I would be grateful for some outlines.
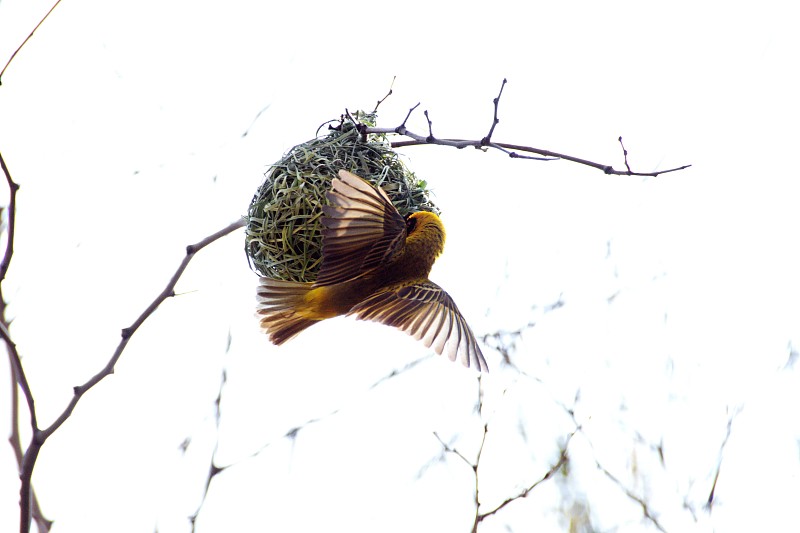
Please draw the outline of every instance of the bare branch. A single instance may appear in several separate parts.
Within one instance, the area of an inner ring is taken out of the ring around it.
[[[221,418],[220,408],[223,391],[227,382],[227,372],[223,367],[219,389],[214,404],[214,414],[216,434],[217,437],[209,461],[209,466],[205,482],[203,494],[196,510],[189,518],[192,532],[196,531],[196,521],[207,499],[211,483],[214,477],[226,468],[221,468],[216,465],[216,457],[219,447],[219,430]],[[187,448],[189,439],[185,440]]]
[[[566,449],[570,440],[576,434],[573,431],[568,437],[566,442],[562,448],[558,461],[552,465],[550,469],[541,478],[522,490],[518,494],[507,499],[491,511],[479,515],[478,522],[496,513],[512,502],[525,497],[540,484],[549,479],[557,472],[568,463],[569,459]]]
[[[660,531],[663,533],[667,533],[656,517],[651,511],[646,501],[629,489],[617,478],[612,474],[595,459],[596,466],[600,470],[611,480],[632,500],[639,504],[642,510],[643,515]]]
[[[437,432],[433,432],[433,434],[442,446],[445,452],[453,454],[458,457],[467,464],[470,468],[475,469],[476,465],[474,464],[468,459],[459,451],[455,448],[444,442]],[[486,427],[484,424],[484,428]],[[485,437],[485,431],[484,434]]]
[[[7,351],[11,365],[10,377],[11,381],[11,433],[9,437],[9,443],[12,448],[17,463],[17,467],[21,470],[24,456],[22,446],[20,433],[19,400],[19,391],[22,386],[18,386],[22,378],[27,388],[27,379],[18,377],[18,369],[22,366],[17,364],[20,358],[13,343],[9,343],[4,337]],[[30,506],[32,519],[37,523],[39,532],[46,533],[51,529],[53,522],[44,516],[33,488],[30,487]],[[8,329],[8,322],[5,316],[5,302],[0,298],[0,328],[7,333]]]
[[[480,483],[479,470],[483,453],[487,439],[489,423],[484,421],[482,435],[475,460],[471,461],[461,452],[451,445],[447,443],[435,432],[433,433],[445,452],[456,456],[472,470],[474,479],[474,495],[475,513],[473,522],[472,533],[477,533],[479,525],[484,519],[495,514],[512,502],[525,497],[539,485],[553,476],[556,472],[567,464],[569,460],[566,450],[573,436],[580,430],[579,426],[571,433],[567,437],[564,443],[560,448],[559,460],[540,478],[523,489],[517,494],[508,498],[492,510],[484,513],[480,513]],[[481,380],[482,376],[478,376],[478,413],[483,419],[483,385]],[[507,394],[507,388],[502,394]]]
[[[9,333],[5,317],[5,301],[2,289],[2,284],[5,279],[13,254],[15,231],[16,203],[16,196],[19,186],[13,179],[3,157],[0,152],[0,167],[3,171],[9,188],[8,222],[6,247],[0,267],[0,306],[2,306],[2,321],[0,321],[0,335],[6,343],[11,362],[11,367],[16,381],[22,389],[30,412],[30,422],[33,432],[38,430],[35,411],[34,399],[21,362],[16,346]]]
[[[210,460],[201,500],[196,510],[189,518],[191,525],[191,530],[195,532],[196,521],[206,502],[212,480],[220,473],[242,462],[257,457],[274,443],[269,441],[244,458],[222,466],[217,465],[215,459],[218,448],[219,439],[217,438]],[[312,425],[328,419],[342,411],[343,407],[339,407],[320,416],[308,419],[296,426],[290,428],[279,438],[294,441],[301,431]],[[394,370],[372,383],[365,391],[370,391],[387,381],[412,369],[422,362],[430,359],[431,355],[426,355],[411,362],[399,369]],[[217,435],[219,431],[221,415],[220,407],[222,396],[223,388],[227,380],[225,371],[223,371],[223,378],[215,402],[215,418]],[[180,448],[187,449],[191,442],[191,438],[186,438]]]
[[[732,430],[732,425],[735,418],[741,411],[741,409],[737,409],[729,416],[726,429],[726,434],[720,446],[720,447],[716,471],[706,504],[706,508],[709,513],[712,511],[715,499],[715,492],[721,469],[723,458],[723,453],[731,436]]]
[[[426,142],[429,143],[433,143],[435,140],[435,138],[432,131],[432,122],[429,116],[429,114],[428,110],[424,110],[424,115],[428,123],[429,133],[428,137],[426,137]]]
[[[391,372],[375,381],[369,388],[369,391],[377,387],[386,381],[406,372],[412,369],[421,363],[432,358],[430,354],[414,360],[408,363],[401,368],[392,370]]]
[[[783,368],[785,370],[789,370],[793,369],[797,361],[800,356],[800,352],[796,349],[791,341],[787,344],[787,349],[789,353],[785,364]]]
[[[477,533],[478,525],[483,519],[480,513],[480,488],[478,470],[485,445],[488,429],[488,424],[484,422],[483,431],[475,463],[473,466],[474,480],[474,495],[475,513],[473,521],[473,526],[472,533]],[[482,409],[482,402],[481,404],[481,411]]]
[[[626,167],[629,174],[632,172],[627,158],[628,154],[628,152],[625,148],[623,143],[622,136],[618,137],[618,141],[623,151],[624,161],[624,163]]]
[[[522,145],[507,143],[490,143],[489,148],[504,148],[509,151],[503,150],[512,158],[532,159],[547,161],[561,159],[598,169],[609,175],[624,175],[650,177],[655,177],[659,175],[691,168],[690,164],[666,170],[642,173],[624,170],[616,170],[611,166],[556,152]],[[410,141],[398,141],[390,143],[394,148],[429,144],[447,146],[458,148],[474,147],[478,149],[483,148],[480,140],[448,139],[435,139],[429,142],[423,137],[404,128],[403,135],[414,139]],[[366,128],[366,133],[394,133],[397,128]],[[524,152],[538,154],[544,157],[534,157],[521,155],[517,152]]]
[[[643,516],[651,522],[661,533],[667,533],[654,513],[646,501],[627,487],[622,482],[600,463],[595,455],[594,460],[597,469],[605,474],[610,480],[614,482],[627,497],[638,504],[641,507]],[[577,421],[574,408],[568,408],[562,405],[567,413],[576,425],[576,432],[583,431],[583,427]],[[654,447],[653,451],[657,452],[663,465],[663,450],[661,445]],[[594,452],[594,447],[587,435],[587,443]],[[576,395],[577,402],[579,392]]]
[[[12,178],[1,152],[0,155],[0,167],[3,171],[9,188],[9,204],[7,210],[8,215],[7,238],[6,248],[4,252],[2,262],[0,262],[0,283],[4,280],[8,271],[13,253],[13,247],[15,234],[16,196],[19,186]]]
[[[531,319],[528,323],[514,330],[498,330],[494,332],[484,334],[481,338],[482,343],[492,348],[500,353],[505,364],[514,368],[523,375],[528,375],[514,364],[511,359],[511,354],[516,348],[516,343],[522,336],[522,334],[536,326],[536,320]],[[565,306],[562,293],[555,302],[548,304],[544,306],[542,312],[547,313]],[[535,309],[539,306],[532,306]]]
[[[36,418],[34,400],[29,384],[25,375],[17,349],[3,320],[0,324],[0,334],[5,342],[10,357],[12,372],[16,387],[17,383],[22,390],[28,404],[30,421],[32,428],[32,442],[19,462],[21,482],[20,491],[20,533],[27,533],[30,527],[32,498],[31,477],[33,467],[40,445],[32,452],[33,443],[40,435],[40,431],[37,425]],[[18,431],[18,418],[14,427],[14,431]]]
[[[11,392],[12,396],[11,409],[11,431],[9,442],[14,452],[18,468],[21,472],[25,458],[23,453],[20,435],[19,400],[19,390],[21,389],[28,406],[30,423],[33,432],[38,431],[34,400],[17,348],[11,337],[8,329],[9,323],[5,315],[6,303],[4,298],[2,284],[8,271],[13,256],[16,220],[16,194],[20,186],[14,181],[3,157],[0,152],[0,165],[6,178],[9,189],[9,203],[7,209],[8,219],[6,245],[2,261],[0,265],[0,336],[5,342],[11,370]],[[27,517],[26,523],[29,524],[31,517],[35,520],[40,531],[44,532],[49,531],[53,522],[44,517],[33,489],[29,484],[25,487],[21,486],[21,516]]]
[[[114,367],[125,348],[131,337],[137,330],[167,298],[174,296],[174,288],[178,281],[196,253],[220,238],[229,234],[245,225],[244,219],[235,221],[219,231],[192,245],[187,246],[186,255],[164,289],[156,298],[134,322],[131,326],[124,328],[121,332],[121,340],[111,358],[103,369],[81,386],[75,386],[73,397],[63,413],[47,428],[42,432],[45,439],[58,429],[70,415],[82,396],[104,378],[114,372]]]
[[[493,148],[506,153],[509,157],[517,159],[527,159],[547,161],[561,159],[598,169],[610,175],[647,176],[652,177],[689,168],[691,164],[660,171],[648,172],[634,172],[627,163],[627,151],[623,148],[625,159],[626,170],[615,170],[612,165],[607,165],[552,151],[517,144],[494,142],[491,139],[499,120],[498,114],[499,102],[508,80],[504,79],[497,97],[493,99],[494,111],[492,125],[487,136],[479,140],[470,140],[454,138],[443,139],[435,138],[432,132],[432,124],[427,109],[424,113],[428,122],[429,136],[420,135],[407,129],[406,124],[412,112],[419,104],[410,109],[402,125],[392,128],[369,127],[363,124],[359,125],[359,132],[363,135],[371,134],[398,135],[410,138],[412,140],[400,140],[391,142],[392,148],[421,145],[435,145],[448,146],[460,149],[468,147],[484,150],[488,148]],[[524,155],[519,152],[537,154],[537,156]],[[622,138],[618,137],[621,145]]]
[[[507,82],[505,77],[502,82],[500,90],[497,97],[493,98],[494,110],[494,115],[491,127],[488,134],[481,141],[484,146],[487,146],[491,144],[491,138],[495,128],[499,122],[498,113],[499,101],[502,95],[503,90]]]
[[[70,416],[83,395],[106,377],[114,372],[115,366],[133,334],[166,299],[174,295],[174,288],[194,255],[208,245],[245,225],[245,220],[238,220],[219,231],[186,248],[186,255],[164,289],[136,320],[132,325],[122,330],[120,342],[105,367],[85,383],[74,388],[73,396],[61,415],[46,429],[41,430],[36,422],[32,394],[24,377],[24,372],[14,345],[5,327],[0,327],[0,334],[15,355],[12,359],[18,380],[28,400],[31,412],[32,434],[31,441],[24,455],[21,468],[20,508],[20,533],[26,533],[30,530],[31,510],[31,478],[35,464],[42,446],[46,441]]]
[[[557,160],[557,158],[549,157],[540,157],[523,155],[511,150],[505,148],[503,143],[489,143],[485,146],[499,150],[508,155],[509,157],[514,158],[545,161]]]
[[[241,135],[242,139],[247,136],[262,114],[268,110],[271,106],[271,104],[268,104],[259,111],[258,111],[245,131]]]
[[[390,87],[387,93],[384,97],[377,101],[376,105],[372,113],[376,113],[379,107],[387,98],[393,94],[393,87],[394,83],[396,80],[396,76],[393,76],[392,83],[391,81]]]
[[[30,33],[11,55],[6,64],[0,72],[0,85],[2,85],[2,77],[8,67],[17,54],[21,49],[28,41],[60,2],[62,0],[57,0],[50,9],[40,21],[33,29]]]
[[[395,133],[397,133],[402,135],[406,134],[404,132],[406,128],[406,124],[411,115],[415,109],[419,107],[420,103],[418,102],[417,104],[410,108],[403,122],[399,127],[395,129]]]

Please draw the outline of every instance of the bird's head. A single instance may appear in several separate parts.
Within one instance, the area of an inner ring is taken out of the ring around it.
[[[436,257],[443,251],[446,233],[443,225],[439,217],[434,213],[427,211],[419,211],[411,214],[406,217],[406,228],[408,241],[416,243],[430,249]]]

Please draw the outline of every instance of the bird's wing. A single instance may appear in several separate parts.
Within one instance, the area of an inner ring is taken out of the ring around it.
[[[352,173],[341,170],[338,178],[332,179],[332,190],[325,194],[331,205],[323,206],[324,216],[321,221],[323,225],[322,236],[322,263],[315,283],[319,286],[335,284],[355,278],[389,262],[406,243],[406,224],[403,218],[392,204],[385,192]]]
[[[375,321],[398,328],[418,340],[422,340],[427,347],[433,347],[437,354],[445,354],[452,362],[458,356],[465,367],[472,366],[483,372],[488,372],[488,366],[477,343],[475,336],[450,296],[438,285],[430,281],[426,281],[396,289],[379,292],[354,307],[349,314],[355,314],[358,319]]]

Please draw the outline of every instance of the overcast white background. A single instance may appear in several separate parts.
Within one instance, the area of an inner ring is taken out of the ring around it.
[[[346,109],[372,108],[397,75],[393,95],[380,107],[379,126],[396,126],[415,103],[422,102],[408,126],[427,134],[422,108],[429,110],[438,137],[480,138],[486,134],[500,81],[508,77],[494,139],[557,151],[623,168],[617,137],[623,135],[633,170],[647,172],[692,163],[688,170],[652,178],[610,176],[572,163],[512,160],[500,153],[427,146],[403,149],[407,164],[430,184],[449,234],[446,249],[430,277],[450,292],[478,335],[527,328],[511,354],[522,375],[488,347],[484,418],[476,416],[477,374],[434,356],[372,389],[378,379],[429,353],[422,345],[388,328],[341,318],[315,326],[279,350],[258,332],[253,317],[255,275],[248,270],[241,230],[200,252],[169,299],[134,336],[112,375],[84,396],[70,420],[44,445],[34,475],[34,487],[54,532],[133,531],[183,532],[200,502],[210,454],[227,470],[213,479],[196,531],[470,531],[474,512],[472,471],[454,454],[444,456],[435,434],[473,459],[486,421],[490,426],[479,472],[484,513],[540,478],[558,458],[558,446],[580,423],[583,429],[569,441],[572,468],[481,523],[480,531],[567,531],[583,505],[596,531],[656,531],[626,490],[647,502],[665,531],[786,531],[795,527],[800,485],[799,382],[790,351],[800,343],[797,145],[800,116],[796,17],[783,2],[555,3],[401,2],[113,2],[64,0],[5,71],[0,88],[0,149],[19,188],[15,256],[4,287],[12,328],[44,427],[62,411],[76,386],[104,366],[126,328],[166,284],[189,245],[241,217],[270,163]],[[1,0],[0,60],[3,64],[51,5],[44,1]],[[11,448],[0,446],[0,531],[18,528],[18,474]],[[711,512],[706,509],[729,419],[733,418]],[[0,432],[9,433],[8,378],[1,380]],[[213,410],[223,370],[227,372],[218,431]],[[622,482],[618,486],[598,469],[598,463]],[[283,435],[303,425],[293,440]]]

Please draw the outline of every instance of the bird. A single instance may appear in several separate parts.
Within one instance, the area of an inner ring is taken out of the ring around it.
[[[428,277],[436,258],[443,252],[446,230],[438,215],[428,211],[418,211],[402,217],[383,190],[347,170],[340,170],[326,195],[329,205],[322,206],[322,260],[316,280],[312,282],[297,282],[261,277],[258,283],[256,312],[261,328],[275,345],[282,344],[317,322],[341,315],[353,315],[357,319],[377,322],[400,329],[452,361],[458,357],[464,366],[488,373],[488,367],[472,330],[448,293]]]

